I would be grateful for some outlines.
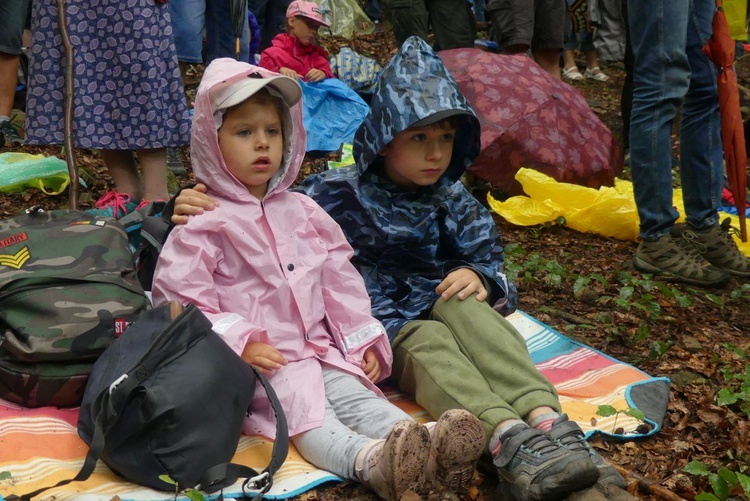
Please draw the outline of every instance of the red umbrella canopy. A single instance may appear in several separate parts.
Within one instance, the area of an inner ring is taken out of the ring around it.
[[[522,193],[521,185],[513,178],[520,167],[532,168],[551,176],[558,181],[572,183],[597,188],[603,185],[613,186],[615,177],[622,172],[622,159],[617,141],[611,132],[596,116],[578,90],[551,76],[525,55],[502,55],[471,48],[444,50],[438,53],[478,116],[482,127],[482,151],[469,170],[505,192],[513,195]]]
[[[711,59],[718,69],[718,87],[721,121],[721,130],[727,176],[732,194],[739,214],[741,238],[743,242],[747,242],[747,234],[745,212],[745,205],[747,185],[747,155],[745,145],[744,128],[740,108],[739,94],[736,76],[734,71],[735,51],[735,43],[730,35],[726,17],[719,1],[718,1],[712,24],[712,34],[707,45],[703,49],[704,53]]]

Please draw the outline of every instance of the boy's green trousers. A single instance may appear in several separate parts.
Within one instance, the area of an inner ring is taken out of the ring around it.
[[[416,320],[409,322],[402,327],[393,343],[394,361],[392,374],[402,390],[415,396],[417,402],[436,419],[446,410],[453,408],[467,409],[481,420],[489,438],[498,424],[509,419],[523,419],[532,410],[541,406],[548,406],[560,412],[560,403],[554,387],[533,365],[523,337],[513,326],[485,302],[478,302],[474,295],[462,301],[455,296],[449,300],[438,299],[427,320]]]

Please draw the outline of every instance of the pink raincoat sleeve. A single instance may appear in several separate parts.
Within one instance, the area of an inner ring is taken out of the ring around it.
[[[313,67],[320,70],[324,72],[327,78],[334,78],[335,76],[332,71],[328,58],[324,55],[318,52],[313,58]]]
[[[371,347],[380,362],[381,370],[380,380],[384,379],[390,375],[393,358],[390,343],[385,330],[381,323],[371,315],[371,304],[362,277],[350,261],[353,252],[340,227],[328,214],[313,201],[301,194],[313,210],[311,218],[327,247],[328,255],[321,274],[321,285],[326,314],[326,319],[332,336],[337,346],[348,362],[360,367],[365,351]]]
[[[222,311],[218,295],[214,286],[213,273],[223,256],[220,245],[215,241],[218,234],[215,227],[216,222],[204,221],[213,218],[192,218],[187,226],[178,226],[171,233],[160,254],[155,273],[153,285],[153,303],[157,305],[170,301],[178,301],[183,304],[194,303],[213,324],[213,330],[240,356],[248,342],[269,342],[266,330],[248,321],[242,316],[235,313]]]

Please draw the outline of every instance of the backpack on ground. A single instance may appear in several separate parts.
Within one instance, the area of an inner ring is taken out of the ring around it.
[[[232,485],[244,477],[243,492],[258,499],[272,486],[273,476],[285,459],[288,451],[288,434],[285,416],[275,393],[266,379],[237,355],[212,329],[212,323],[193,304],[184,309],[177,303],[170,303],[146,312],[103,353],[95,365],[80,410],[78,425],[79,435],[91,446],[83,466],[75,478],[59,482],[55,487],[89,478],[99,457],[116,473],[133,482],[159,490],[174,491],[174,486],[161,480],[159,476],[168,475],[182,489],[198,486],[209,494]],[[277,434],[269,465],[261,474],[246,466],[229,463],[238,446],[242,425],[255,391],[256,377],[264,387],[277,418]],[[29,499],[52,487],[48,487],[19,497]]]
[[[150,304],[137,280],[125,232],[117,221],[79,211],[56,210],[47,212],[30,209],[27,213],[0,221],[0,398],[29,407],[47,406],[70,407],[80,403],[88,376],[96,359]]]

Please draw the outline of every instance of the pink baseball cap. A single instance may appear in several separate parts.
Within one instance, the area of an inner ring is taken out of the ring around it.
[[[294,0],[289,6],[286,12],[286,18],[292,17],[301,16],[312,20],[326,27],[330,27],[330,23],[326,22],[323,16],[321,7],[314,2],[301,0]]]

